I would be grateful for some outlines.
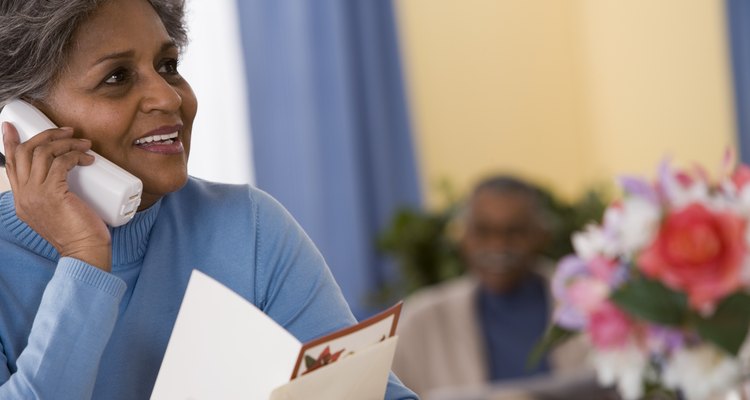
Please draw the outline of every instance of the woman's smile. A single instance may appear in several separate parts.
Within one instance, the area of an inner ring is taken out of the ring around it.
[[[136,140],[133,144],[138,148],[149,152],[167,155],[176,154],[180,154],[184,152],[184,148],[179,137],[183,126],[181,125],[165,126],[154,130],[148,133],[144,136]]]

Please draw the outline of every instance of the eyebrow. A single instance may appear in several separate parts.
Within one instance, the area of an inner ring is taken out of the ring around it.
[[[129,50],[125,51],[108,54],[99,58],[91,64],[95,66],[107,61],[112,60],[124,59],[128,58],[132,58],[134,54],[134,50]],[[178,46],[172,41],[168,41],[161,44],[160,52],[164,52],[171,49],[177,49]]]

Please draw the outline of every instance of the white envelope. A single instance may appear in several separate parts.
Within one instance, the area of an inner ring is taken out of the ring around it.
[[[272,392],[270,400],[324,399],[329,400],[383,400],[391,365],[397,344],[398,336],[394,336],[372,346],[324,367],[301,376],[284,385],[279,387]]]

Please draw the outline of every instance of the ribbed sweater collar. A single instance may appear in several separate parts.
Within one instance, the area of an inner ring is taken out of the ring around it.
[[[147,248],[150,233],[160,209],[161,200],[148,209],[137,213],[129,223],[116,228],[109,228],[112,236],[112,246],[113,268],[117,266],[134,263],[142,259]],[[37,254],[56,262],[60,256],[56,249],[16,215],[13,196],[10,191],[0,196],[0,221],[10,233],[15,236],[18,242]]]

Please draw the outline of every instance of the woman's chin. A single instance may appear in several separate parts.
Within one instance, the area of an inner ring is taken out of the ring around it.
[[[141,205],[138,210],[141,210],[149,207],[155,203],[164,196],[179,190],[187,183],[188,176],[186,172],[179,176],[172,176],[167,180],[163,180],[155,181],[151,178],[147,180],[140,178],[143,182],[143,193],[141,199]]]

